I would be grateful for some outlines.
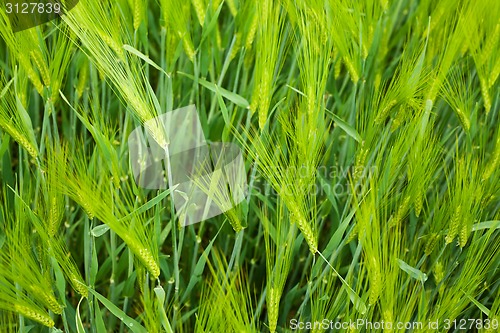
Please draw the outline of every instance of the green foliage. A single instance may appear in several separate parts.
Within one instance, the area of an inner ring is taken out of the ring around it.
[[[0,332],[294,332],[293,322],[304,322],[299,331],[328,332],[321,322],[421,322],[425,326],[411,330],[389,327],[386,332],[428,332],[427,322],[440,322],[436,331],[447,331],[444,320],[489,320],[490,327],[475,327],[469,331],[495,332],[494,323],[500,321],[500,81],[500,2],[493,0],[310,0],[159,0],[80,0],[76,7],[55,21],[14,34],[1,2],[0,13]],[[159,122],[147,122],[161,114],[195,103],[208,142],[233,141],[243,149],[248,175],[248,194],[245,200],[231,209],[225,189],[220,191],[222,173],[197,185],[226,213],[183,228],[170,191],[138,188],[129,164],[128,135],[139,125],[168,153],[170,141]],[[348,327],[346,331],[375,331],[365,327]]]

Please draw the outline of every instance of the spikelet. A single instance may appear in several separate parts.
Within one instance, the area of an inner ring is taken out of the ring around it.
[[[349,58],[350,57],[344,56],[343,59],[352,81],[356,84],[359,80],[359,75],[354,65]]]
[[[338,58],[338,49],[336,48],[334,48],[333,53],[333,57],[336,61],[334,67],[334,78],[339,78],[340,76],[342,66],[342,62],[340,58]]]
[[[63,214],[63,208],[59,200],[55,195],[51,195],[49,198],[48,221],[49,229],[48,227],[48,232],[50,236],[54,236],[56,233],[61,221]]]
[[[405,111],[405,107],[402,105],[401,105],[398,111],[395,116],[395,117],[392,118],[392,122],[391,126],[390,131],[393,132],[399,128],[406,118],[407,115]]]
[[[276,332],[278,318],[279,310],[280,295],[277,289],[273,287],[269,287],[267,298],[268,312],[269,328],[272,333]]]
[[[361,55],[364,61],[365,59],[366,61],[366,59],[368,55],[368,48],[365,42],[364,44],[363,42],[361,51]]]
[[[2,123],[2,125],[5,131],[16,141],[28,152],[30,156],[36,159],[38,156],[38,151],[36,147],[32,145],[30,141],[23,135],[13,126],[9,123]]]
[[[385,323],[394,323],[394,318],[392,310],[388,309],[383,311],[383,319]],[[384,333],[386,332],[389,333],[394,331],[393,329],[393,325],[386,325],[386,328],[384,329]]]
[[[369,271],[370,283],[370,287],[369,304],[375,304],[379,297],[381,293],[382,289],[382,275],[380,271],[380,268],[374,256],[370,257],[370,265],[368,265]]]
[[[497,168],[498,165],[500,160],[500,135],[498,135],[495,147],[490,160],[486,168],[482,177],[483,181],[489,179]]]
[[[236,16],[238,12],[236,5],[234,0],[226,0],[226,4],[228,5],[230,12],[233,17],[237,17]]]
[[[500,23],[497,23],[494,30],[492,34],[489,35],[487,40],[482,50],[481,59],[482,64],[487,64],[493,54],[493,52],[497,47],[498,41],[500,37]]]
[[[494,84],[500,74],[500,57],[497,57],[497,59],[491,71],[490,72],[490,76],[488,82],[488,86],[489,88],[493,87]]]
[[[212,0],[212,10],[214,10],[215,11],[219,6],[222,1],[223,0]]]
[[[460,108],[456,108],[455,111],[457,115],[462,126],[466,132],[468,132],[470,128],[470,121],[465,114]]]
[[[45,86],[50,86],[50,72],[48,67],[43,57],[42,53],[38,50],[32,50],[30,53],[31,58],[33,59],[40,73]]]
[[[308,116],[308,117],[312,117],[315,113],[316,107],[315,109],[316,103],[316,97],[315,90],[316,86],[308,83],[306,89],[306,93],[307,107],[306,112]]]
[[[287,207],[291,212],[290,216],[292,222],[296,222],[299,229],[302,233],[307,243],[312,254],[315,254],[318,250],[318,246],[316,238],[312,228],[298,208],[295,205],[291,207]]]
[[[456,108],[455,111],[456,112],[462,126],[466,132],[468,132],[470,128],[470,121],[467,117],[463,111],[458,108]]]
[[[464,219],[462,223],[461,228],[459,235],[459,245],[462,249],[466,244],[471,230],[470,229],[468,222]]]
[[[253,14],[251,17],[251,23],[248,32],[247,37],[246,35],[245,47],[247,50],[250,49],[254,41],[258,26],[259,20],[259,14],[258,16],[256,12],[253,12]]]
[[[224,214],[227,216],[229,222],[231,225],[234,231],[237,233],[244,229],[243,225],[242,225],[241,221],[238,216],[234,211],[234,209],[230,209],[224,212]]]
[[[368,149],[364,148],[364,140],[361,145],[361,148],[357,154],[354,168],[353,173],[353,179],[354,183],[357,183],[362,175],[364,170],[364,167],[367,156],[369,152]]]
[[[102,31],[98,29],[96,29],[96,31],[100,38],[118,55],[120,59],[124,60],[125,58],[124,50],[123,50],[122,46],[117,43],[115,39],[110,36]]]
[[[410,195],[406,195],[401,204],[400,204],[396,213],[391,219],[390,224],[389,222],[390,227],[396,226],[400,224],[400,223],[406,215],[410,206],[410,201],[411,197]]]
[[[447,244],[451,243],[454,239],[458,232],[458,229],[460,225],[460,223],[461,205],[458,205],[456,208],[454,213],[450,221],[449,230],[448,228],[448,233],[445,238],[445,240],[446,244]]]
[[[491,98],[489,94],[488,84],[487,83],[484,78],[482,79],[480,79],[480,84],[481,92],[483,99],[484,105],[486,112],[486,114],[488,114],[491,108]]]
[[[263,65],[262,72],[262,77],[260,78],[259,93],[259,104],[258,108],[259,128],[263,129],[267,119],[270,102],[270,97],[272,92],[270,91],[272,84],[272,80],[273,78],[268,67]]]
[[[392,100],[384,106],[384,108],[379,113],[375,119],[375,123],[380,123],[385,120],[390,110],[397,104],[397,101],[398,100],[394,99]]]
[[[77,98],[81,98],[83,94],[83,92],[87,84],[88,76],[89,73],[87,61],[85,61],[83,66],[80,69],[78,78],[78,82],[76,86]]]
[[[134,30],[138,30],[143,20],[145,3],[141,0],[133,0],[134,2],[133,15],[133,22]]]
[[[237,32],[235,38],[235,42],[231,51],[229,58],[231,61],[235,58],[239,51],[241,47],[241,42],[242,36],[241,32]]]
[[[84,197],[80,191],[79,190],[76,194],[77,200],[78,198],[78,203],[84,210],[90,220],[91,220],[95,217],[95,213],[96,213],[93,206],[88,202],[84,198]]]
[[[203,27],[205,19],[206,13],[206,5],[204,0],[192,0],[192,3],[197,17],[200,25],[201,26]]]
[[[430,234],[426,244],[426,246],[424,250],[425,255],[428,256],[431,254],[435,247],[439,238],[439,236],[437,233],[434,233]]]
[[[349,236],[346,241],[346,244],[350,243],[352,241],[357,238],[358,234],[358,225],[356,224],[352,229],[351,234],[350,232]]]
[[[254,112],[258,110],[258,107],[260,103],[260,95],[261,94],[257,93],[261,91],[260,84],[260,80],[256,80],[254,83],[254,92],[252,95],[252,99],[249,108],[251,114],[256,113]]]
[[[13,306],[13,310],[18,313],[25,317],[40,323],[49,328],[54,327],[55,323],[46,312],[44,312],[40,309],[30,305],[26,305],[14,304]]]
[[[89,297],[88,296],[88,290],[86,286],[81,277],[76,274],[72,272],[68,272],[69,281],[74,289],[79,294],[85,298]]]
[[[415,214],[418,218],[419,217],[423,207],[423,202],[425,194],[425,192],[422,187],[422,185],[418,185],[420,186],[417,186],[416,194],[413,205],[414,205],[414,208]]]
[[[38,299],[42,300],[45,305],[53,312],[56,314],[62,314],[62,307],[58,302],[51,290],[44,290],[38,286],[34,285],[30,286],[30,290],[32,294],[37,296]]]
[[[434,272],[433,273],[435,278],[436,284],[439,284],[442,280],[444,278],[444,274],[442,262],[438,261],[435,266],[434,268]]]
[[[120,235],[125,243],[129,246],[130,250],[137,256],[139,260],[155,279],[159,277],[160,273],[160,269],[150,250],[142,245],[138,240],[128,235]]]
[[[186,54],[192,63],[194,61],[196,53],[193,43],[190,37],[186,34],[185,34],[181,36],[182,42],[183,47]]]
[[[436,284],[438,284],[442,281],[444,277],[444,273],[443,266],[442,262],[438,261],[435,266],[433,272],[434,277],[436,282]],[[444,290],[444,285],[441,285],[439,289],[439,293],[442,294],[443,294]]]

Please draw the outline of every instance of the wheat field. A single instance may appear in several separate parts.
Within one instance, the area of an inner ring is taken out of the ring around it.
[[[23,332],[116,333],[208,332],[498,332],[500,328],[500,2],[496,0],[107,0],[38,1],[1,0],[0,5],[0,333]],[[147,171],[138,156],[155,165]],[[137,141],[147,137],[149,145],[139,146]]]

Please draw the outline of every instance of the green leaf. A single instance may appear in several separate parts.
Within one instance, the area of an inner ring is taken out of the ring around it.
[[[76,321],[77,333],[84,333],[86,332],[83,326],[83,324],[81,320],[80,311],[80,305],[84,298],[82,297],[79,302],[76,311]]]
[[[139,215],[147,211],[163,200],[166,197],[174,190],[178,187],[178,185],[174,185],[173,187],[169,189],[162,192],[155,197],[136,209],[135,210],[124,217],[123,217],[119,220],[122,221],[137,215]]]
[[[462,289],[460,290],[466,295],[468,299],[472,302],[488,317],[490,317],[490,310],[482,304],[477,301],[477,300],[472,297]]]
[[[475,224],[472,227],[472,231],[475,231],[487,229],[496,229],[500,228],[500,220],[493,220],[489,221],[486,221]]]
[[[95,317],[96,329],[98,333],[107,333],[103,318],[102,313],[98,304],[96,304],[95,306],[94,304],[95,310]]]
[[[185,291],[183,296],[183,300],[187,298],[193,288],[196,284],[196,283],[200,281],[208,256],[212,248],[213,244],[219,233],[222,227],[211,241],[200,257],[194,269],[192,274],[188,285]]]
[[[235,104],[243,108],[249,108],[249,103],[246,99],[239,95],[233,92],[231,92],[221,87],[219,87],[215,84],[204,79],[200,78],[197,79],[192,75],[180,71],[176,73],[178,73],[193,80],[194,81],[198,81],[201,85],[215,93],[220,92],[221,95]]]
[[[123,47],[125,50],[137,56],[153,67],[165,74],[168,78],[170,75],[154,62],[146,55],[141,52],[132,46],[124,43]]]
[[[110,228],[108,225],[104,224],[94,227],[91,231],[92,236],[95,237],[99,237],[106,233]]]
[[[356,130],[355,128],[354,128],[331,111],[325,108],[325,109],[332,117],[336,125],[337,125],[342,129],[351,137],[358,142],[361,143],[362,139],[360,135]]]
[[[163,326],[167,333],[173,333],[170,323],[166,314],[164,305],[166,296],[163,287],[159,286],[158,286],[154,288],[154,291],[158,300],[158,304],[159,310],[161,317],[162,326]]]
[[[200,46],[203,42],[209,35],[214,29],[218,21],[218,18],[224,3],[222,1],[214,14],[210,19],[210,21],[207,25],[207,22],[204,23],[204,26],[200,43]],[[205,22],[208,18],[208,14],[207,16]]]
[[[119,308],[106,298],[91,288],[88,288],[89,292],[95,296],[108,310],[125,324],[128,328],[128,329],[134,333],[147,333],[147,330],[138,322],[128,316]]]
[[[418,269],[411,266],[406,263],[402,260],[401,259],[397,259],[398,264],[401,269],[407,273],[412,277],[422,282],[423,283],[428,279],[427,275]]]

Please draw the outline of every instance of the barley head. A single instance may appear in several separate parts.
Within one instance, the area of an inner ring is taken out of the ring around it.
[[[460,226],[461,205],[458,205],[456,208],[454,213],[450,221],[448,232],[448,233],[445,238],[446,245],[452,242],[457,234]]]
[[[40,323],[49,328],[54,327],[55,323],[47,313],[36,307],[30,305],[26,305],[14,304],[13,306],[13,310],[18,313],[25,317]]]
[[[276,288],[272,287],[270,287],[268,291],[268,295],[267,299],[268,305],[268,312],[269,326],[270,332],[276,332],[279,310],[280,294]]]
[[[432,252],[434,249],[436,244],[439,239],[439,235],[437,233],[433,233],[431,234],[430,234],[428,239],[426,245],[424,252],[426,256],[429,256]]]
[[[376,258],[373,255],[370,259],[371,264],[368,266],[369,270],[370,283],[370,287],[369,304],[375,304],[379,297],[381,293],[382,289],[382,275],[380,271],[380,267],[377,262]]]
[[[201,27],[202,26],[203,27],[205,19],[206,13],[206,5],[204,0],[192,0],[192,3],[198,20]]]

